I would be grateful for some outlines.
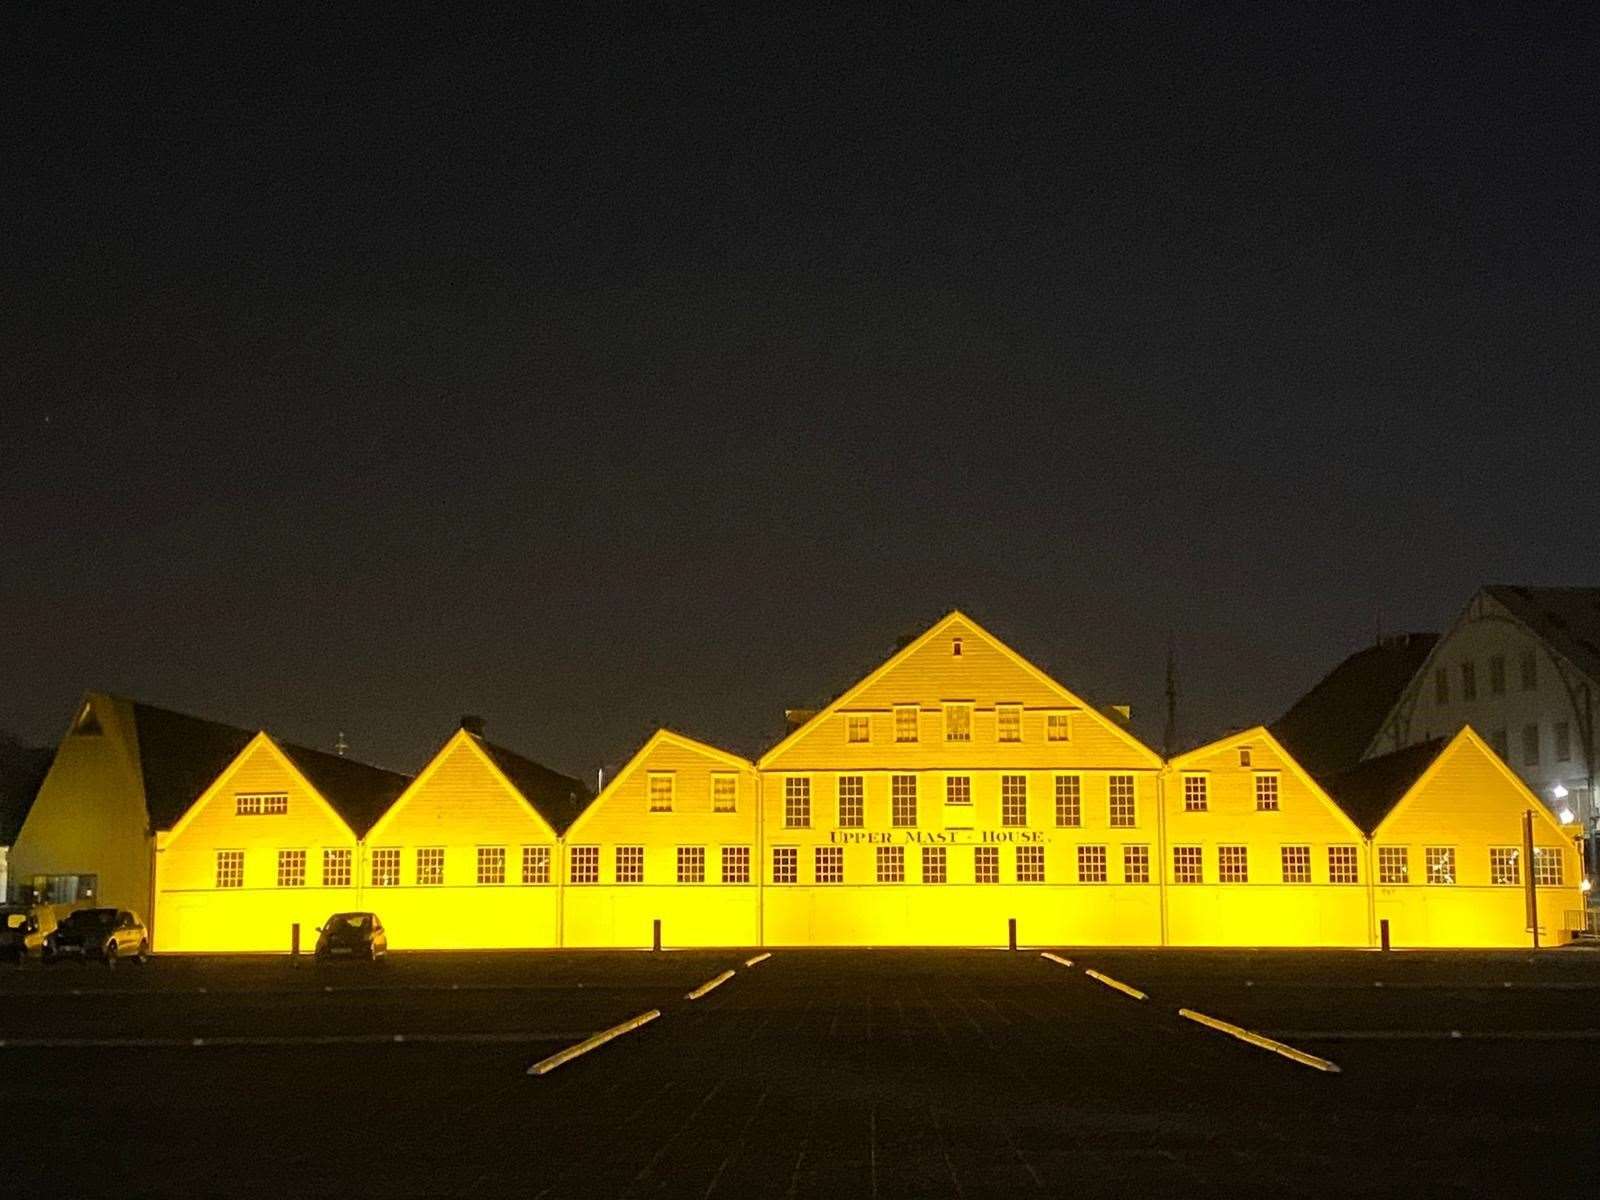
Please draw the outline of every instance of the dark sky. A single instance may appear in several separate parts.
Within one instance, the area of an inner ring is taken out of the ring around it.
[[[1509,6],[1043,8],[1032,18],[926,8],[818,15],[790,5],[738,5],[710,15],[639,5],[556,24],[469,21],[453,3],[369,22],[319,8],[266,22],[254,6],[11,5],[6,16],[0,247],[0,729],[54,742],[83,688],[102,687],[325,747],[344,729],[359,757],[412,770],[465,712],[483,713],[495,739],[574,773],[620,758],[657,722],[751,752],[779,734],[783,707],[826,700],[910,632],[958,605],[1095,701],[1129,700],[1158,742],[1164,649],[1175,638],[1190,737],[1273,716],[1376,629],[1441,628],[1482,582],[1599,583],[1600,478],[1600,34],[1583,6],[1514,13]]]

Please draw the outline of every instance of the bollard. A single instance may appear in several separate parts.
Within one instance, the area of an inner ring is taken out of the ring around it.
[[[299,922],[291,923],[291,967],[297,967],[300,954],[301,934],[301,927]]]
[[[662,949],[662,921],[658,918],[653,920],[653,951],[659,951]]]
[[[1390,950],[1391,946],[1390,941],[1390,924],[1389,919],[1385,918],[1380,920],[1380,929],[1381,949],[1386,952]]]
[[[1012,952],[1017,950],[1017,921],[1014,917],[1008,920],[1009,948]]]

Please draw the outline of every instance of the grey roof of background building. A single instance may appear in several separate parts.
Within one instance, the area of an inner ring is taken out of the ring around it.
[[[1600,680],[1600,587],[1530,587],[1518,585],[1489,585],[1483,590],[1592,680]]]
[[[0,740],[0,846],[9,846],[14,842],[54,758],[54,749],[23,746],[7,738]]]

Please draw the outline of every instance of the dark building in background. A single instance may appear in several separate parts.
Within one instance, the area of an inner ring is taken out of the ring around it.
[[[0,900],[8,897],[10,884],[8,868],[9,851],[17,836],[54,758],[54,749],[24,746],[0,734]]]

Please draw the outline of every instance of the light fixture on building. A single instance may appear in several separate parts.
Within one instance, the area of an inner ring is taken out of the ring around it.
[[[1585,894],[1591,891],[1592,885],[1590,879],[1584,878],[1580,884],[1580,891]]]
[[[1560,811],[1558,815],[1560,823],[1564,825],[1572,824],[1576,818],[1569,807],[1563,807]]]
[[[1552,795],[1558,800],[1566,798],[1569,793],[1567,788],[1562,783],[1557,783],[1552,788]]]

